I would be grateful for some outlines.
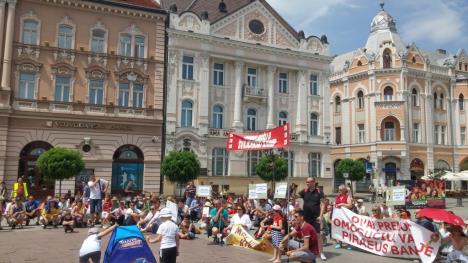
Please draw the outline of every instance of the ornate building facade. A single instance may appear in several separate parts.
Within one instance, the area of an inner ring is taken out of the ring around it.
[[[0,101],[1,138],[0,157],[0,179],[10,185],[21,175],[27,182],[33,194],[42,195],[54,193],[54,184],[47,183],[41,176],[35,164],[39,155],[50,148],[58,146],[77,149],[82,153],[86,164],[86,170],[74,179],[64,183],[62,190],[78,188],[81,180],[86,181],[90,173],[112,182],[112,192],[119,192],[132,179],[138,190],[158,191],[160,187],[160,166],[162,145],[164,60],[165,48],[165,24],[167,15],[154,0],[115,1],[107,0],[96,1],[70,0],[57,1],[49,0],[0,0],[0,39],[5,40],[1,48],[2,65]]]
[[[332,140],[331,154],[334,168],[342,158],[360,159],[373,165],[372,173],[360,185],[366,187],[372,178],[375,184],[383,185],[398,181],[406,181],[426,175],[436,170],[468,171],[468,147],[466,143],[466,129],[468,121],[465,104],[468,93],[468,56],[462,48],[455,54],[449,54],[444,50],[429,52],[422,51],[414,44],[405,45],[399,35],[393,17],[385,11],[382,3],[381,9],[372,21],[370,33],[365,47],[336,57],[331,66],[329,108],[331,124]],[[335,187],[343,181],[335,176]]]
[[[281,153],[289,162],[292,180],[303,182],[303,177],[316,176],[327,189],[331,182],[330,135],[328,99],[329,95],[328,76],[331,59],[328,55],[328,45],[326,36],[305,38],[304,33],[295,31],[265,0],[196,1],[190,0],[163,0],[161,4],[170,14],[170,24],[168,30],[168,42],[167,146],[166,151],[185,149],[194,151],[201,161],[202,173],[199,184],[212,184],[216,191],[245,193],[249,183],[262,181],[255,174],[256,163],[263,152],[248,151],[230,152],[225,151],[228,131],[253,132],[268,129],[289,122],[291,129],[292,145]]]

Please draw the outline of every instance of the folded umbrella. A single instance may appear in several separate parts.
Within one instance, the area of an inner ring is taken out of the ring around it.
[[[436,220],[438,220],[451,224],[455,225],[464,226],[465,224],[463,220],[463,219],[451,212],[443,209],[427,208],[423,208],[417,212],[419,215]]]

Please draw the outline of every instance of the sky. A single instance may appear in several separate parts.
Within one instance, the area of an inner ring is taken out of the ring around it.
[[[372,19],[380,9],[380,0],[267,0],[297,31],[302,30],[306,33],[306,37],[310,35],[320,36],[324,34],[327,35],[332,55],[345,53],[356,49],[365,46],[369,32]],[[434,51],[439,48],[444,49],[448,52],[454,54],[462,47],[468,52],[468,0],[386,0],[384,9],[396,20],[397,30],[405,44],[409,45],[414,42],[421,49],[425,51]]]

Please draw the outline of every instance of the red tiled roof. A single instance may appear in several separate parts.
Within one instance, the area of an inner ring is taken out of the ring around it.
[[[161,7],[156,0],[117,0],[117,2],[120,2],[129,4],[133,5],[146,7],[151,8],[161,8]]]

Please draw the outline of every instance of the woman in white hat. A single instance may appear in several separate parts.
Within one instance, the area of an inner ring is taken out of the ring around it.
[[[88,231],[88,236],[83,242],[79,252],[79,263],[88,263],[90,259],[92,263],[100,263],[101,253],[101,238],[107,235],[113,231],[118,225],[116,224],[108,228],[101,232],[100,233],[98,228],[90,228]]]
[[[179,234],[178,236],[179,229],[177,225],[171,220],[172,215],[171,211],[167,208],[161,209],[159,217],[162,222],[157,231],[156,236],[154,239],[147,237],[147,242],[154,243],[161,242],[160,249],[160,263],[176,263],[176,259],[179,254]]]

